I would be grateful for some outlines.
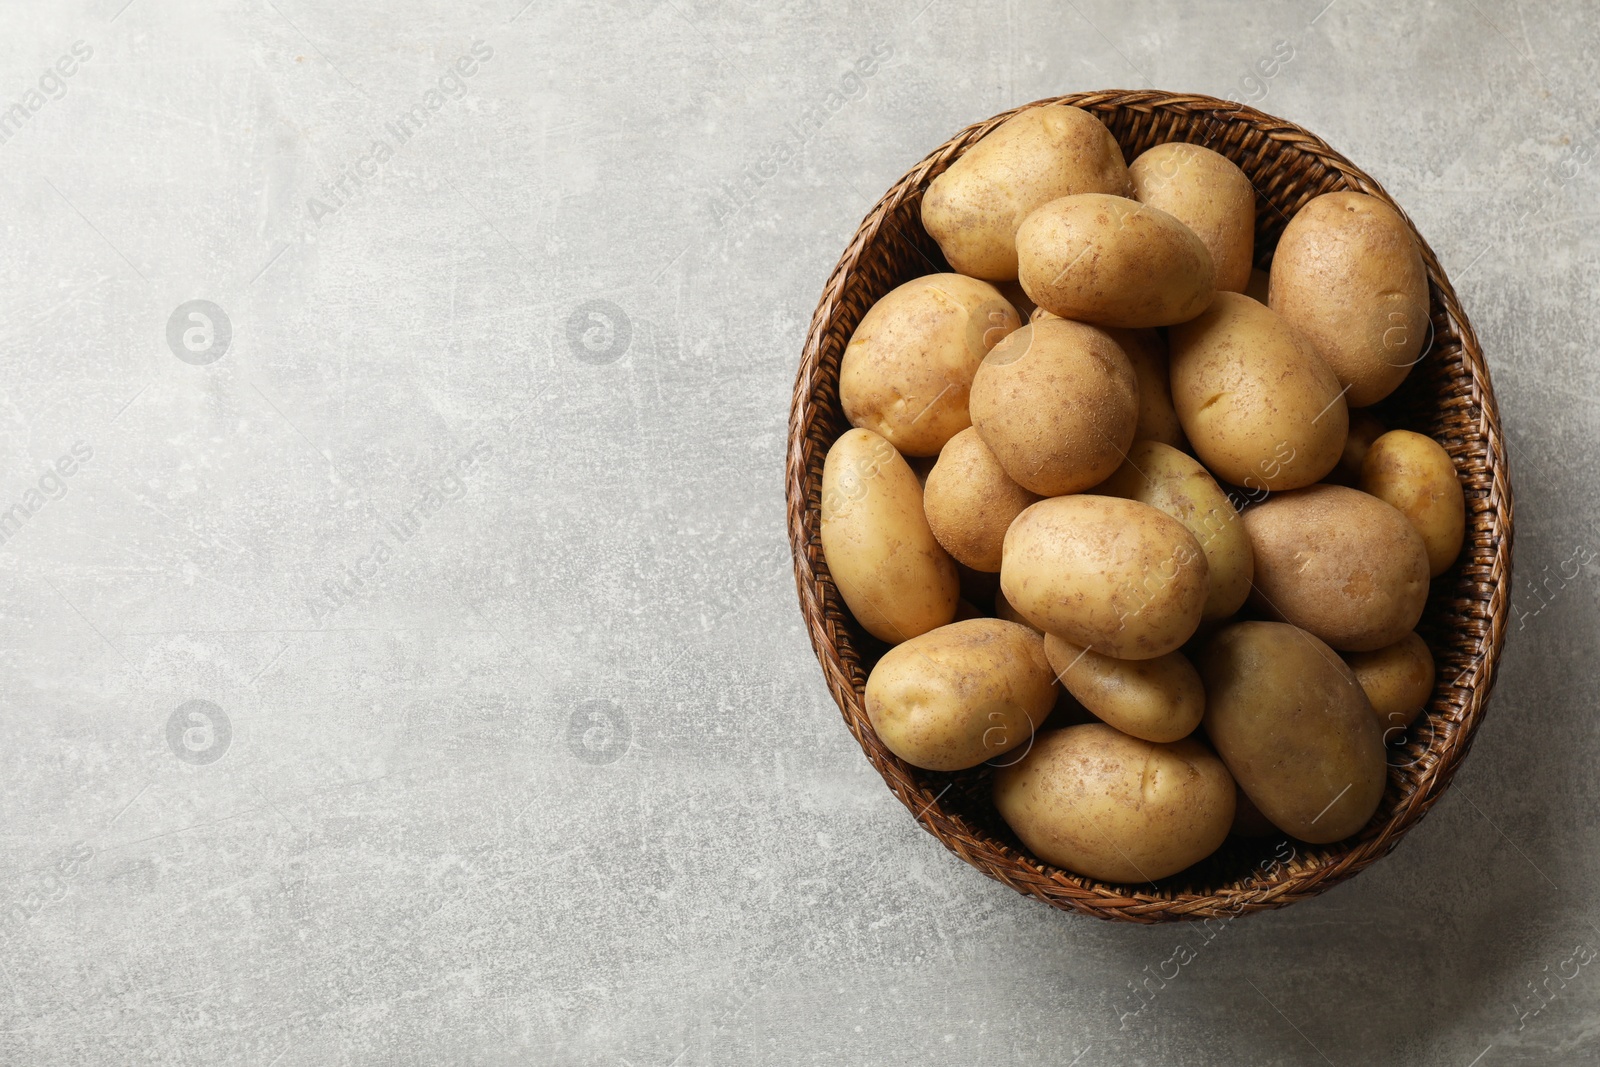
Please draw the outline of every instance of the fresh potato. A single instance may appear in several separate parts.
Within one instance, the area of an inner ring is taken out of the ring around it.
[[[1425,707],[1433,691],[1436,669],[1434,659],[1425,641],[1413,631],[1393,644],[1374,651],[1347,653],[1344,657],[1365,693],[1387,739],[1411,724]]]
[[[1314,844],[1331,843],[1360,830],[1373,817],[1383,792],[1387,770],[1381,727],[1352,671],[1324,642],[1294,626],[1271,622],[1239,622],[1224,629],[1208,643],[1198,663],[1206,690],[1205,730],[1231,774],[1258,809],[1284,833]]]
[[[1417,626],[1429,591],[1428,556],[1421,537],[1400,512],[1375,496],[1342,486],[1318,485],[1276,495],[1241,514],[1255,556],[1254,598],[1265,613],[1306,630],[1340,651],[1372,651],[1396,642]]]
[[[1419,532],[1427,551],[1430,576],[1436,577],[1451,567],[1461,551],[1465,530],[1465,507],[1464,492],[1448,452],[1432,438],[1406,430],[1393,430],[1376,439],[1363,459],[1360,489],[1396,507]]]
[[[1115,470],[1134,437],[1139,403],[1137,377],[1123,349],[1104,331],[1053,317],[1029,324],[1006,338],[984,360],[973,381],[970,408],[973,425],[1010,478],[1035,494],[1051,496],[1080,491],[1096,484]]]
[[[1099,719],[1126,734],[1149,742],[1168,743],[1187,737],[1200,724],[1206,702],[1199,673],[1180,651],[1151,659],[1134,661],[1116,659],[1047,634],[1043,646],[1050,664],[1063,686]]]
[[[866,313],[842,355],[839,374],[839,395],[844,414],[851,424],[879,434],[908,456],[935,456],[950,437],[970,425],[967,396],[976,370],[991,349],[1021,324],[1017,313],[993,285],[956,274],[935,274],[914,279],[889,292]]]
[[[1338,192],[1321,195],[1304,205],[1288,223],[1278,243],[1272,264],[1268,302],[1273,310],[1301,332],[1348,390],[1347,402],[1353,407],[1366,407],[1391,394],[1421,357],[1429,334],[1429,295],[1427,275],[1418,246],[1402,216],[1382,201],[1362,193]]]
[[[1005,532],[1016,515],[1041,498],[1013,481],[980,437],[976,429],[969,427],[948,441],[924,486],[924,508],[928,523],[937,540],[956,561],[979,571],[998,572],[1001,567],[1001,553]]]
[[[1235,787],[1224,765],[1205,746],[1190,738],[1170,744],[1154,744],[1125,735],[1098,722],[1040,734],[1026,758],[995,773],[995,807],[1025,846],[1041,861],[1106,882],[1147,883],[1175,874],[1212,854],[1225,840],[1234,816]]]
[[[1256,200],[1254,187],[1238,166],[1220,154],[1203,147],[1182,142],[1173,142],[1152,147],[1129,165],[1136,200],[1167,212],[1185,224],[1205,244],[1215,266],[1217,290],[1244,292],[1250,280],[1255,228]]]
[[[1249,283],[1244,291],[1246,295],[1265,305],[1268,301],[1270,276],[1267,272],[1257,269],[1252,269]]]
[[[959,583],[955,564],[929,531],[922,505],[922,491],[911,468],[886,440],[866,429],[851,429],[831,446],[824,463],[820,517],[820,536],[825,562],[846,605],[865,630],[882,640],[895,644],[949,623],[957,610]]]
[[[1122,153],[1113,136],[1097,118],[1082,109],[1058,104],[1029,108],[987,134],[930,183],[924,195],[920,214],[925,229],[934,239],[955,271],[974,277],[997,280],[1016,279],[1018,265],[1014,236],[1023,218],[1037,206],[1063,196],[1092,192],[1128,195],[1132,188]]]
[[[1222,480],[1258,492],[1299,488],[1317,482],[1333,469],[1340,457],[1348,428],[1348,412],[1336,377],[1287,323],[1258,302],[1237,293],[1220,293],[1203,315],[1170,330],[1172,396],[1183,429],[1201,462]]]
[[[1205,468],[1189,455],[1154,440],[1137,441],[1129,451],[1127,461],[1094,491],[1100,494],[1141,501],[1179,520],[1193,535],[1207,558],[1210,588],[1201,616],[1208,620],[1230,617],[1242,607],[1250,592],[1253,569],[1253,555],[1249,538],[1230,499]]]
[[[1357,410],[1350,413],[1350,426],[1343,451],[1334,471],[1327,478],[1331,483],[1360,488],[1362,465],[1368,451],[1376,440],[1389,430],[1371,411]]]
[[[1198,237],[1171,214],[1122,196],[1088,193],[1052,200],[1029,213],[1016,232],[1019,282],[1034,303],[1060,317],[1108,327],[1139,328],[1162,326],[1185,321],[1203,312],[1215,294],[1215,273],[1208,250]]]
[[[1139,404],[1134,440],[1153,440],[1181,449],[1186,442],[1172,401],[1167,346],[1155,329],[1131,330],[1112,328],[1105,330],[1124,351],[1133,367],[1137,381]]]
[[[1112,497],[1081,494],[1043,500],[1023,511],[1011,525],[1004,540],[1001,588],[1008,602],[1037,628],[1118,659],[1151,660],[1179,648],[1196,630],[1209,589],[1207,561],[1194,537],[1178,520],[1146,504]]]
[[[865,709],[877,735],[892,752],[914,766],[934,771],[954,771],[972,767],[1025,744],[1056,703],[1056,686],[1040,637],[1029,628],[997,619],[973,619],[940,627],[904,642],[887,652],[872,670],[865,689]]]

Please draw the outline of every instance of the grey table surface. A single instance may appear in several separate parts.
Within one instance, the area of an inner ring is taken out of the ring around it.
[[[0,10],[0,511],[0,1062],[7,1064],[1413,1064],[1491,1067],[1600,1060],[1596,685],[1597,419],[1597,21],[1586,3],[1165,2],[625,2],[217,0],[7,0]],[[782,470],[788,397],[806,326],[825,275],[877,193],[959,127],[1024,101],[1081,89],[1146,86],[1239,96],[1315,130],[1378,178],[1407,208],[1449,271],[1488,352],[1511,445],[1518,502],[1516,614],[1491,712],[1457,784],[1392,856],[1325,896],[1201,935],[1193,926],[1129,927],[1058,914],[986,879],[948,853],[891,797],[841,725],[800,624],[785,542]],[[1177,971],[1146,1003],[1133,983]]]

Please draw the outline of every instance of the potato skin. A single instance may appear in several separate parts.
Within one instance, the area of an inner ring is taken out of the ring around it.
[[[1406,430],[1393,430],[1377,438],[1363,458],[1360,489],[1396,507],[1420,534],[1427,550],[1430,577],[1436,577],[1448,570],[1460,554],[1465,532],[1465,509],[1464,492],[1448,452],[1432,438]]]
[[[1126,734],[1152,743],[1170,743],[1189,736],[1201,721],[1205,704],[1204,690],[1198,672],[1180,651],[1151,659],[1135,661],[1114,659],[1050,634],[1044,637],[1044,650],[1058,680],[1082,705],[1104,722]]]
[[[1217,290],[1244,292],[1249,284],[1252,266],[1256,210],[1255,189],[1247,177],[1231,160],[1209,149],[1184,142],[1173,142],[1152,147],[1133,161],[1129,168],[1136,200],[1167,212],[1185,224],[1206,245],[1215,266]]]
[[[924,227],[938,244],[954,270],[971,277],[995,280],[1016,279],[1018,267],[1014,236],[1023,218],[1037,206],[1066,195],[1091,192],[1131,194],[1131,183],[1123,155],[1113,136],[1097,118],[1079,108],[1056,104],[1030,108],[988,133],[930,183],[922,201],[921,216]]]
[[[1179,521],[1143,503],[1113,497],[1080,494],[1043,500],[1022,512],[1006,533],[1000,587],[1012,607],[1043,631],[1118,659],[1141,660],[1162,656],[1180,647],[1197,629],[1208,590],[1207,561],[1194,537]]]
[[[1017,230],[1018,279],[1030,299],[1056,316],[1101,326],[1131,328],[1163,326],[1185,321],[1203,312],[1215,294],[1215,274],[1209,251],[1196,235],[1169,213],[1124,197],[1102,194],[1080,194],[1051,201],[1030,212]]]
[[[968,395],[975,372],[992,347],[1021,324],[1018,315],[997,289],[987,283],[955,274],[935,274],[914,279],[885,294],[864,316],[842,355],[839,376],[839,396],[845,415],[852,425],[874,431],[907,456],[935,456],[949,438],[969,425]]]
[[[848,609],[867,631],[882,640],[895,644],[951,622],[957,609],[960,583],[954,562],[932,536],[923,511],[921,489],[908,463],[881,437],[865,429],[851,429],[831,446],[824,464],[820,518],[820,537],[827,566]]]
[[[994,800],[1000,814],[1034,856],[1045,862],[1106,882],[1143,883],[1173,875],[1212,854],[1225,840],[1235,812],[1235,786],[1222,762],[1199,742],[1188,739],[1169,744],[1154,744],[1122,734],[1109,726],[1095,722],[1040,734],[1026,758],[995,773]]]
[[[1346,653],[1344,657],[1365,693],[1387,740],[1411,724],[1426,706],[1433,690],[1436,674],[1435,662],[1426,642],[1414,631],[1390,646],[1368,652]]]
[[[1255,491],[1279,491],[1314,484],[1334,468],[1340,457],[1348,429],[1348,412],[1336,377],[1292,328],[1269,309],[1242,294],[1223,292],[1203,315],[1170,330],[1172,396],[1183,429],[1200,460],[1221,480]]]
[[[914,766],[939,772],[971,768],[1026,743],[1056,704],[1057,690],[1040,636],[1022,625],[995,619],[979,618],[946,625],[906,641],[887,652],[873,668],[865,689],[866,709],[877,735],[892,752]]]
[[[938,541],[957,562],[976,570],[997,573],[1001,567],[1004,535],[1014,517],[1041,497],[1013,482],[974,428],[970,427],[953,437],[945,446],[924,485],[924,509],[930,528]]]
[[[1272,823],[1289,835],[1314,844],[1335,842],[1361,829],[1371,819],[1381,799],[1388,769],[1378,721],[1353,673],[1328,646],[1309,633],[1283,623],[1251,621],[1227,626],[1209,642],[1198,661],[1208,700],[1203,724],[1208,736],[1242,790]]]
[[[1242,607],[1249,595],[1255,566],[1249,537],[1230,498],[1199,462],[1185,453],[1156,441],[1136,441],[1129,451],[1127,461],[1095,491],[1101,494],[1135,500],[1151,506],[1179,520],[1195,538],[1208,561],[1209,591],[1202,613],[1204,621],[1230,617]]]
[[[997,345],[978,369],[971,391],[970,412],[973,425],[1008,475],[1027,490],[1042,496],[1055,496],[1090,488],[1115,470],[1133,439],[1138,414],[1138,389],[1136,373],[1121,347],[1106,332],[1078,323],[1052,317],[1028,324]]]
[[[1427,553],[1420,536],[1400,512],[1374,496],[1343,486],[1319,485],[1276,495],[1241,514],[1255,556],[1254,600],[1268,615],[1302,628],[1340,651],[1371,651],[1398,641],[1415,627],[1423,612],[1429,589]]]
[[[1286,226],[1274,253],[1269,288],[1269,306],[1300,331],[1348,389],[1347,402],[1353,407],[1370,406],[1393,392],[1420,357],[1429,334],[1429,296],[1427,276],[1419,248],[1401,215],[1382,201],[1362,193],[1336,192],[1316,197],[1301,208]]]
[[[1167,345],[1155,329],[1133,330],[1111,328],[1106,331],[1124,351],[1134,369],[1138,390],[1138,413],[1133,440],[1155,440],[1179,449],[1187,444],[1172,401]]]

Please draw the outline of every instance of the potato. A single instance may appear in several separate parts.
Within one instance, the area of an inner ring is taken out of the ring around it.
[[[997,619],[974,619],[943,626],[904,642],[887,652],[871,671],[865,690],[865,708],[878,736],[892,752],[914,766],[934,771],[952,771],[970,768],[1024,744],[1055,706],[1057,691],[1041,638],[1029,628]]]
[[[1058,680],[1083,706],[1104,722],[1130,736],[1156,743],[1174,742],[1191,734],[1201,721],[1205,700],[1199,673],[1180,651],[1140,661],[1119,660],[1071,643],[1053,635],[1045,635],[1044,650]]]
[[[1181,222],[1164,211],[1121,196],[1088,193],[1052,200],[1029,213],[1016,232],[1019,282],[1032,300],[1055,315],[1096,325],[1129,328],[1164,326],[1188,320],[1203,312],[1214,296],[1215,271],[1204,243]]]
[[[1155,329],[1131,330],[1112,328],[1106,331],[1124,351],[1133,367],[1137,381],[1139,403],[1134,440],[1152,440],[1180,448],[1186,443],[1173,403],[1170,386],[1169,363],[1166,344]]]
[[[1340,460],[1327,479],[1331,483],[1360,488],[1361,470],[1367,453],[1373,443],[1387,431],[1387,427],[1369,411],[1358,410],[1350,412],[1350,426]]]
[[[1257,269],[1252,269],[1249,283],[1244,291],[1246,295],[1265,305],[1268,301],[1270,276],[1267,272]]]
[[[1237,512],[1225,492],[1199,462],[1183,452],[1157,441],[1137,441],[1130,449],[1127,461],[1094,491],[1100,494],[1141,501],[1179,520],[1195,538],[1208,562],[1209,591],[1202,613],[1202,619],[1221,619],[1235,614],[1249,596],[1254,567],[1251,543]]]
[[[929,184],[921,206],[921,221],[955,271],[974,277],[997,280],[1016,279],[1018,267],[1014,236],[1024,216],[1040,205],[1065,195],[1095,192],[1129,195],[1131,184],[1121,150],[1107,128],[1089,112],[1065,105],[1047,105],[1024,110],[982,138]]]
[[[947,442],[924,486],[924,508],[928,523],[937,540],[956,561],[979,571],[998,572],[1001,567],[1001,553],[1005,532],[1018,513],[1041,498],[1011,480],[974,428],[967,428]]]
[[[1402,216],[1382,201],[1362,193],[1338,192],[1321,195],[1306,203],[1288,223],[1277,245],[1270,275],[1269,306],[1305,336],[1313,348],[1349,390],[1347,400],[1351,407],[1368,407],[1392,393],[1420,358],[1429,335],[1429,295],[1427,275],[1418,246]]]
[[[826,564],[847,607],[865,630],[882,640],[895,644],[949,623],[957,610],[959,580],[954,562],[934,538],[924,516],[921,491],[914,472],[886,440],[866,429],[851,429],[831,446],[824,463],[819,534]]]
[[[1095,485],[1118,467],[1135,434],[1139,400],[1136,374],[1123,349],[1105,332],[1076,322],[1053,318],[1030,323],[1005,339],[986,357],[973,380],[970,408],[973,425],[1009,477],[1031,492],[1048,497],[1080,491]]]
[[[1299,488],[1319,481],[1339,460],[1347,432],[1348,413],[1335,376],[1291,327],[1266,307],[1242,294],[1220,293],[1204,315],[1170,330],[1172,396],[1181,425],[1199,459],[1221,480],[1258,492]]]
[[[1429,592],[1428,558],[1422,538],[1399,511],[1376,497],[1347,487],[1319,485],[1276,495],[1241,514],[1255,557],[1254,600],[1268,615],[1306,630],[1340,651],[1372,651],[1396,642],[1417,626]]]
[[[970,425],[968,395],[974,373],[991,348],[1020,325],[1018,314],[992,285],[955,274],[935,274],[914,279],[885,294],[863,317],[841,357],[838,392],[845,415],[852,425],[878,433],[907,456],[935,456],[950,437]]]
[[[1374,816],[1386,781],[1386,758],[1379,723],[1353,673],[1330,648],[1311,634],[1281,622],[1238,622],[1219,632],[1205,648],[1198,663],[1206,691],[1205,730],[1229,771],[1259,810],[1284,833],[1314,844],[1331,843],[1360,830]]]
[[[1146,883],[1177,873],[1207,857],[1224,842],[1235,813],[1235,787],[1220,759],[1193,739],[1158,745],[1124,735],[1098,722],[1040,734],[1026,758],[995,773],[995,807],[1023,844],[1041,861],[1107,882]]]
[[[1393,644],[1374,651],[1347,653],[1344,657],[1365,693],[1387,740],[1395,737],[1414,721],[1427,704],[1433,690],[1436,671],[1434,659],[1425,641],[1413,631]]]
[[[1360,489],[1396,507],[1420,534],[1427,551],[1430,576],[1436,577],[1448,570],[1460,553],[1465,533],[1465,495],[1449,454],[1432,438],[1406,430],[1392,430],[1377,439],[1363,458]]]
[[[1020,513],[1004,539],[1001,589],[1011,605],[1039,629],[1117,659],[1150,660],[1179,648],[1196,630],[1209,588],[1207,561],[1193,535],[1177,520],[1146,504],[1112,497],[1081,494],[1043,500]]]
[[[1169,213],[1193,231],[1209,251],[1215,268],[1216,289],[1244,293],[1250,279],[1254,242],[1256,207],[1255,189],[1248,178],[1231,160],[1207,148],[1182,142],[1173,142],[1150,148],[1129,165],[1136,200]]]

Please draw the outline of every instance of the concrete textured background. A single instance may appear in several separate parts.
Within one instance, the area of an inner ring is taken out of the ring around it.
[[[1045,2],[404,0],[382,5],[281,0],[8,0],[0,11],[0,143],[0,476],[0,610],[0,1063],[11,1064],[1418,1064],[1460,1067],[1595,1062],[1600,1039],[1597,681],[1596,440],[1600,184],[1594,15],[1583,2]],[[1457,785],[1389,860],[1317,900],[1231,924],[1208,943],[1190,927],[1128,928],[1052,913],[946,854],[889,795],[842,727],[800,625],[785,546],[781,467],[791,378],[820,283],[881,189],[957,128],[1020,102],[1077,89],[1150,86],[1238,96],[1314,129],[1385,183],[1436,248],[1486,344],[1512,445],[1518,502],[1516,618],[1492,712]],[[1133,985],[1183,945],[1195,956],[1138,1015]]]

